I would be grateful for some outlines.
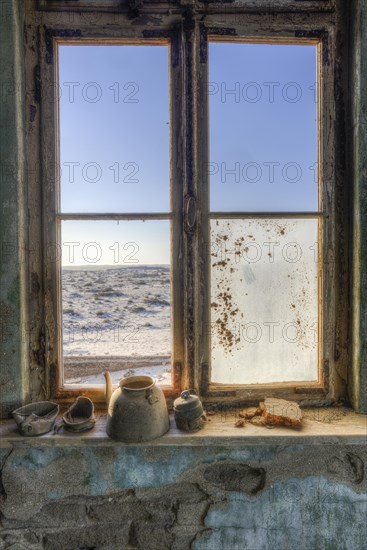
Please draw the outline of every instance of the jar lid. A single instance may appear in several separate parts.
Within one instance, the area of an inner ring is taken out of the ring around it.
[[[201,406],[201,402],[198,396],[194,394],[192,394],[190,390],[186,390],[181,393],[181,396],[174,401],[174,409],[181,411],[186,410],[184,411],[189,411],[196,408]]]

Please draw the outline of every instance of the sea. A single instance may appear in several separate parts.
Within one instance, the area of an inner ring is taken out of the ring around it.
[[[63,267],[62,272],[63,340],[63,352],[65,359],[69,356],[122,356],[136,358],[143,356],[170,356],[171,349],[170,267],[165,265],[109,266],[87,266]]]

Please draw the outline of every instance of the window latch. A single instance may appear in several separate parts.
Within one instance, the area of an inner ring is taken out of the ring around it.
[[[192,195],[186,195],[185,200],[185,229],[187,233],[191,233],[194,231],[196,223],[196,198]]]

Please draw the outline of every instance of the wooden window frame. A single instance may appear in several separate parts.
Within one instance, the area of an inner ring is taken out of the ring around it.
[[[181,366],[183,362],[183,317],[182,304],[178,297],[182,294],[182,273],[179,260],[182,254],[180,234],[181,228],[182,196],[180,192],[181,183],[178,176],[183,170],[178,168],[181,161],[177,148],[171,150],[170,173],[170,185],[171,207],[169,212],[153,213],[61,213],[59,205],[60,193],[59,156],[59,133],[58,110],[54,108],[49,110],[42,129],[43,148],[47,149],[47,144],[53,144],[46,162],[55,168],[52,179],[55,185],[45,185],[43,190],[44,220],[51,218],[50,222],[43,225],[44,235],[44,242],[57,243],[57,249],[61,242],[61,221],[69,220],[170,220],[172,291],[173,298],[171,308],[172,323],[175,328],[172,332],[172,386],[163,388],[168,399],[174,398],[181,387]],[[41,71],[52,89],[58,89],[58,47],[64,45],[168,45],[169,53],[170,92],[178,98],[177,102],[170,101],[171,140],[180,143],[180,122],[181,102],[179,98],[180,81],[180,73],[178,65],[178,50],[177,35],[172,29],[164,30],[150,37],[142,36],[127,37],[119,30],[107,28],[102,37],[92,29],[85,29],[82,37],[65,38],[63,30],[45,28],[45,33],[48,49]],[[52,396],[59,401],[66,402],[78,395],[86,395],[99,405],[104,405],[104,386],[76,385],[63,383],[62,318],[61,279],[61,259],[59,254],[55,262],[46,257],[44,275],[47,288],[51,288],[50,305],[52,312],[51,320],[47,325],[47,334],[56,334],[56,345],[48,345],[49,357],[50,388]],[[180,243],[173,247],[173,242]],[[48,166],[44,166],[45,174]]]
[[[330,312],[336,310],[335,298],[330,291],[334,284],[335,271],[324,251],[333,249],[334,243],[332,232],[333,213],[335,208],[332,184],[333,178],[327,178],[326,174],[334,164],[334,150],[327,138],[334,131],[332,122],[334,110],[334,102],[330,92],[334,87],[333,73],[330,62],[323,62],[332,50],[332,35],[325,31],[298,32],[298,36],[285,25],[273,32],[267,32],[265,36],[260,34],[257,26],[242,25],[238,23],[231,28],[206,28],[200,32],[205,45],[202,49],[208,50],[208,41],[219,43],[286,44],[298,44],[313,45],[317,47],[318,92],[317,103],[318,158],[318,184],[319,208],[314,212],[210,212],[209,207],[203,210],[203,234],[202,251],[209,240],[209,220],[216,218],[252,219],[269,218],[290,219],[296,217],[303,218],[315,218],[319,219],[318,240],[322,252],[319,256],[319,310],[319,319],[318,382],[288,382],[244,385],[216,384],[210,382],[210,354],[209,335],[205,335],[200,382],[201,393],[211,402],[257,402],[269,394],[299,401],[306,401],[326,398],[330,393],[330,380],[329,375],[333,354],[333,336],[330,332],[330,325],[323,321],[330,318]],[[209,163],[208,148],[208,94],[203,91],[200,100],[203,114],[202,126],[206,128],[207,135],[199,142],[205,144],[199,155]],[[201,307],[206,311],[205,322],[209,327],[210,319],[210,285],[206,283]],[[210,281],[210,265],[209,254],[204,256],[204,263],[202,276],[206,281]],[[204,194],[208,196],[209,182],[209,175],[203,171],[201,175],[203,183]],[[202,80],[208,82],[208,62],[202,64]],[[207,349],[209,355],[203,355]]]
[[[104,405],[104,388],[60,387],[61,378],[59,324],[60,314],[60,266],[44,254],[45,242],[59,242],[55,186],[47,177],[50,165],[58,167],[57,115],[53,103],[43,100],[57,79],[57,45],[65,42],[122,43],[134,44],[160,40],[170,42],[171,100],[171,161],[171,186],[178,191],[172,195],[172,208],[175,213],[175,234],[181,237],[172,246],[172,267],[176,284],[173,290],[173,320],[175,336],[173,342],[173,386],[164,390],[169,404],[185,386],[198,389],[207,404],[226,406],[254,402],[270,394],[310,403],[328,403],[345,396],[344,380],[348,361],[348,320],[344,315],[348,299],[345,294],[337,299],[338,293],[346,283],[349,271],[345,269],[347,254],[341,235],[336,229],[336,224],[341,222],[343,230],[348,226],[348,218],[340,203],[345,195],[345,187],[336,170],[346,161],[338,157],[343,148],[343,130],[336,120],[343,107],[343,97],[334,93],[342,88],[337,76],[340,69],[337,54],[338,14],[334,2],[286,1],[276,4],[260,0],[257,5],[247,0],[235,5],[221,5],[208,1],[188,6],[175,2],[147,2],[132,15],[130,6],[121,9],[120,2],[113,0],[107,4],[93,2],[93,9],[87,0],[76,2],[40,0],[37,10],[27,13],[26,22],[34,38],[26,48],[27,81],[33,84],[33,96],[38,108],[29,142],[28,153],[31,165],[39,159],[30,183],[30,203],[36,205],[30,221],[30,235],[40,243],[43,251],[37,268],[43,281],[43,296],[30,302],[31,341],[33,367],[37,366],[37,374],[50,397],[69,404],[78,394],[89,395],[99,407]],[[321,75],[319,88],[320,128],[319,173],[322,181],[323,213],[323,249],[334,253],[341,245],[343,252],[334,260],[323,262],[323,305],[324,335],[321,383],[314,384],[290,383],[253,386],[214,386],[209,383],[209,353],[207,324],[209,319],[208,259],[205,253],[208,241],[208,210],[200,206],[208,203],[208,128],[207,61],[208,39],[213,37],[217,40],[234,40],[243,42],[318,43]],[[99,13],[99,23],[91,22],[82,13],[91,9]],[[157,20],[152,24],[145,23],[145,19],[154,16]],[[38,206],[41,202],[44,208],[40,218]],[[56,168],[52,181],[59,179]]]

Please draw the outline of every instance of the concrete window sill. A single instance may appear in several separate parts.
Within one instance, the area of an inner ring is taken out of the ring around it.
[[[210,417],[202,430],[194,433],[188,433],[177,430],[174,419],[171,415],[171,429],[162,437],[151,441],[138,444],[127,444],[111,440],[105,433],[106,414],[97,414],[97,422],[93,429],[85,433],[75,434],[67,432],[62,429],[56,434],[51,433],[36,437],[25,437],[20,435],[13,420],[5,420],[0,422],[0,448],[19,446],[83,446],[87,445],[154,446],[219,446],[268,445],[311,444],[315,445],[340,443],[344,445],[353,444],[365,444],[367,440],[367,416],[357,414],[349,409],[340,407],[304,409],[304,421],[301,429],[282,427],[267,428],[262,426],[255,426],[248,422],[241,429],[233,426],[238,418],[236,411],[228,411],[224,413],[218,413]]]

